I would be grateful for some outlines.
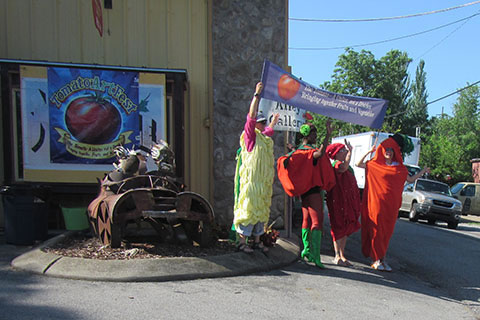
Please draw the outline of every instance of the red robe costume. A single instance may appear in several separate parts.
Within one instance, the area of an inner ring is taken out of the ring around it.
[[[309,145],[302,145],[300,148],[289,154],[281,157],[277,161],[277,173],[280,181],[286,193],[291,197],[300,196],[308,191],[313,187],[317,186],[324,190],[329,190],[335,185],[335,178],[332,166],[326,154],[317,159],[316,165],[314,165],[313,153],[318,150]]]
[[[359,220],[360,216],[361,204],[359,191],[355,177],[350,166],[345,172],[339,172],[338,168],[341,164],[341,161],[334,161],[332,164],[334,167],[336,182],[335,186],[327,193],[327,203],[332,235],[333,241],[336,241],[344,237],[352,234],[360,229],[360,224]]]
[[[390,239],[393,233],[399,209],[401,205],[403,188],[408,174],[406,167],[404,166],[400,148],[393,138],[388,138],[379,145],[374,158],[366,163],[366,183],[363,196],[362,211],[362,251],[365,257],[369,257],[374,261],[385,258]],[[386,164],[384,154],[386,148],[392,148],[394,151],[394,159],[391,160],[399,164],[390,166]]]

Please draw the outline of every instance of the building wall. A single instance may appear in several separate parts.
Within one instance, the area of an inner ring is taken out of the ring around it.
[[[214,204],[217,220],[222,225],[228,225],[233,217],[233,180],[235,164],[235,153],[256,82],[260,80],[263,62],[265,58],[283,67],[287,67],[288,0],[114,0],[112,9],[103,9],[104,34],[101,38],[94,24],[91,0],[0,0],[0,58],[112,65],[139,67],[186,69],[188,74],[185,116],[186,183],[189,189],[200,193],[205,196]],[[272,219],[279,217],[279,225],[283,224],[282,220],[285,202],[284,193],[280,185],[276,180],[272,205]],[[276,157],[284,153],[284,133],[274,133]]]
[[[221,225],[228,225],[232,223],[233,215],[233,197],[236,150],[239,146],[239,137],[242,132],[256,83],[260,80],[264,58],[269,60],[280,66],[287,67],[287,61],[288,1],[270,0],[214,0],[212,10],[213,91],[214,115],[213,123],[214,129],[213,145],[214,185],[214,203],[217,220]],[[285,200],[284,192],[277,179],[274,185],[271,212],[271,220],[277,219],[278,225],[283,225],[283,216]],[[284,153],[284,133],[275,133],[274,137],[275,145],[275,158]]]
[[[30,60],[41,60],[53,62],[79,63],[141,67],[179,69],[187,69],[188,77],[185,117],[186,171],[186,183],[189,189],[200,193],[210,199],[211,169],[211,134],[208,124],[211,108],[209,102],[208,15],[209,11],[208,0],[114,0],[112,9],[103,9],[103,34],[102,38],[94,25],[92,0],[0,0],[0,58]],[[104,0],[99,0],[103,7]]]

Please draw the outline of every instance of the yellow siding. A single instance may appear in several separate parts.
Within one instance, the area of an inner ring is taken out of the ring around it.
[[[186,177],[186,182],[190,189],[203,194],[211,200],[209,189],[211,182],[210,130],[204,126],[205,118],[211,118],[208,96],[209,88],[208,62],[208,0],[113,0],[113,9],[103,9],[103,37],[100,37],[93,20],[91,0],[0,0],[0,58],[100,64],[139,67],[187,69],[189,90],[186,100],[185,121],[186,125],[186,171],[192,174]]]
[[[76,2],[73,6],[70,0],[63,0],[58,2],[58,6],[56,12],[56,18],[58,27],[56,29],[56,37],[55,41],[58,45],[57,48],[57,61],[66,62],[78,62],[82,61],[82,50],[80,38],[81,26],[80,3]]]
[[[7,30],[7,26],[6,11],[7,6],[6,2],[0,2],[0,30]],[[0,57],[3,57],[7,55],[7,39],[6,32],[0,32],[0,44],[4,44],[5,45],[0,45]],[[0,138],[0,144],[1,142],[1,136]],[[0,166],[0,169],[4,167]],[[1,120],[1,116],[0,114],[0,118]],[[1,128],[1,123],[0,126]],[[1,143],[0,146],[2,145]]]
[[[6,28],[2,29],[5,34],[7,41],[0,43],[0,45],[7,45],[6,55],[7,54],[6,58],[11,57],[21,59],[31,59],[31,28],[30,1],[7,1],[5,5],[6,9]]]

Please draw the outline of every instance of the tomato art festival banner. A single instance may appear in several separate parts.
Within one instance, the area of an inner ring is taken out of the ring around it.
[[[96,69],[21,65],[20,70],[20,88],[18,99],[14,101],[21,109],[21,141],[22,151],[23,179],[27,181],[96,183],[96,177],[103,177],[104,173],[113,169],[114,149],[118,145],[137,149],[141,145],[150,147],[161,139],[167,140],[166,79],[166,74],[136,70]]]
[[[114,155],[113,150],[118,146],[124,146],[130,148],[139,142],[134,140],[139,134],[138,91],[138,72],[127,72],[106,70],[47,67],[50,134],[50,153],[51,161],[55,163],[112,163]]]
[[[288,105],[347,122],[375,128],[381,128],[387,107],[388,101],[381,99],[348,95],[335,93],[320,89],[309,84],[299,79],[267,60],[265,60],[263,68],[262,79],[264,87],[261,97]]]

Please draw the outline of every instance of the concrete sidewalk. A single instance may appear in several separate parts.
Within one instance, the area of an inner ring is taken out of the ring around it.
[[[298,237],[284,238],[281,234],[275,246],[266,254],[257,251],[251,254],[241,252],[207,257],[178,257],[154,259],[106,260],[66,257],[44,252],[42,248],[49,246],[71,235],[71,231],[52,238],[26,252],[24,247],[14,246],[6,244],[0,244],[5,251],[5,246],[10,246],[10,250],[18,249],[20,255],[13,259],[11,265],[14,269],[54,277],[84,280],[101,281],[135,282],[154,281],[167,281],[236,276],[272,270],[283,267],[292,263],[298,259],[300,250]]]
[[[470,215],[462,215],[461,218],[461,222],[466,223],[476,223],[480,224],[480,216]]]
[[[294,233],[291,238],[285,238],[285,232],[281,234],[275,246],[266,255],[259,252],[248,254],[240,252],[223,255],[204,257],[178,257],[154,259],[105,260],[65,257],[42,251],[43,247],[51,246],[55,243],[71,235],[72,231],[66,232],[48,240],[36,247],[5,244],[4,234],[0,232],[0,254],[3,259],[11,259],[11,266],[15,269],[42,275],[63,278],[99,281],[132,282],[187,280],[193,279],[236,276],[279,269],[292,263],[298,259],[300,251],[299,240],[298,236]],[[323,242],[322,256],[325,260],[331,253],[329,233],[326,233]],[[462,216],[462,223],[480,223],[480,216]],[[326,230],[328,230],[328,221],[326,221]]]

